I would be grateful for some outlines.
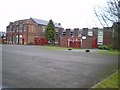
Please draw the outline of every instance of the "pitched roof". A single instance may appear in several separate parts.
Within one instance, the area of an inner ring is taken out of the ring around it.
[[[40,25],[45,25],[45,27],[48,23],[49,22],[44,20],[33,18],[29,18],[31,19],[36,23]],[[55,27],[62,28],[60,24],[61,23],[56,23],[54,22]]]

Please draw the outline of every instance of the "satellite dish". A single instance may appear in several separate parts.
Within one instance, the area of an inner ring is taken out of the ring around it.
[[[86,39],[86,36],[82,36],[82,39]]]

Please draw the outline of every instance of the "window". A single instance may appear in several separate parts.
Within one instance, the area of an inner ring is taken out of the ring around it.
[[[74,32],[70,32],[71,36],[74,36]]]
[[[19,31],[22,32],[23,26],[21,23],[19,26]]]
[[[19,43],[22,44],[22,35],[19,35]]]
[[[11,33],[12,31],[12,27],[11,25],[9,30],[10,30]]]
[[[80,30],[78,33],[78,37],[82,37],[82,32]]]
[[[16,35],[16,44],[18,44],[18,35]]]
[[[24,26],[24,32],[28,31],[27,30],[27,26]]]
[[[88,30],[88,36],[93,36],[93,34],[92,30]]]
[[[98,44],[101,45],[103,44],[103,31],[98,31]]]
[[[63,32],[62,34],[63,36],[66,35],[66,32]]]
[[[7,29],[7,34],[9,31],[9,26]]]
[[[19,40],[19,44],[22,44],[22,35],[16,35],[16,43],[17,45]]]
[[[54,31],[59,32],[59,29],[57,28],[54,29],[56,30]]]
[[[56,32],[56,36],[58,36],[58,32]]]
[[[16,22],[16,26],[17,25],[20,23]]]
[[[18,26],[16,26],[16,32],[18,32]]]
[[[45,27],[43,25],[42,29],[43,27],[43,32],[45,32]]]

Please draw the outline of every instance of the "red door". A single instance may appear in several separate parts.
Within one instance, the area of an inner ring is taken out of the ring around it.
[[[22,45],[24,45],[24,38],[22,38]]]
[[[93,38],[92,41],[92,48],[97,48],[97,38]]]

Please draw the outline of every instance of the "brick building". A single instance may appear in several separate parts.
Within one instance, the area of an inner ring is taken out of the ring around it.
[[[0,45],[2,42],[2,44],[6,43],[6,33],[2,31],[0,31]]]
[[[112,27],[106,27],[104,28],[103,29],[103,45],[107,45],[112,47],[113,45],[113,38],[114,36]]]
[[[34,44],[35,37],[44,38],[45,38],[45,29],[48,23],[48,21],[38,19],[32,18],[28,19],[20,20],[14,22],[10,22],[10,23],[7,27],[6,35],[7,39],[7,43],[10,44],[28,44],[32,43]],[[56,31],[56,36],[59,36],[60,29],[61,30],[63,29],[60,24],[61,23],[54,23]],[[56,41],[57,43],[59,38],[57,37],[56,37]]]
[[[99,44],[100,45],[107,45],[112,46],[113,44],[113,33],[114,33],[112,28],[111,27],[107,27],[102,29],[98,28],[94,28],[90,29],[86,28],[81,29],[77,28],[73,29],[68,29],[64,30],[61,26],[60,23],[54,23],[56,31],[56,41],[55,41],[58,46],[63,47],[81,48],[97,48]],[[8,45],[9,44],[28,44],[33,43],[34,45],[37,41],[37,45],[44,45],[46,44],[45,37],[45,29],[48,23],[48,22],[43,20],[32,18],[29,19],[19,20],[14,22],[10,22],[9,26],[7,26],[6,36]]]
[[[60,45],[61,47],[65,47],[80,48],[97,48],[97,34],[98,30],[91,29],[85,28],[82,29],[76,28],[74,30],[68,29],[65,30],[67,31],[64,31],[61,37],[60,41]]]

